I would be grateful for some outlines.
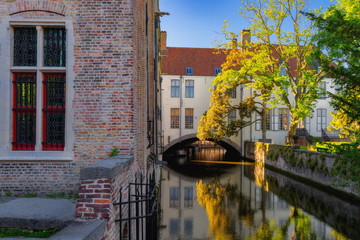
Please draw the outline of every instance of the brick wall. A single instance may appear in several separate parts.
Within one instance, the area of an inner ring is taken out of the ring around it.
[[[97,178],[95,175],[94,179],[86,179],[82,180],[79,190],[79,196],[76,208],[76,221],[106,220],[106,231],[104,237],[101,239],[119,239],[119,224],[114,221],[120,217],[119,206],[112,204],[120,201],[120,188],[122,192],[122,201],[128,201],[128,187],[130,182],[135,182],[135,176],[140,173],[137,162],[133,162],[129,165],[124,167],[113,177]],[[127,205],[122,207],[122,216],[128,216],[128,210]],[[131,216],[135,216],[135,208],[132,207]],[[135,230],[135,220],[132,224],[132,229]],[[123,228],[126,224],[122,224]],[[102,162],[98,163],[102,165]],[[135,236],[134,232],[132,236]],[[114,166],[116,166],[115,162]]]
[[[154,112],[154,17],[154,0],[148,0],[65,0],[61,1],[51,0],[19,0],[15,1],[3,1],[0,6],[0,24],[3,19],[41,19],[71,21],[71,36],[67,36],[71,41],[72,64],[67,64],[67,82],[72,83],[71,91],[67,92],[67,97],[71,99],[71,114],[66,114],[72,125],[70,129],[71,143],[65,142],[70,150],[72,161],[68,162],[62,162],[52,158],[50,154],[47,162],[30,163],[35,174],[25,175],[28,181],[37,183],[36,187],[30,189],[45,193],[49,189],[59,192],[66,192],[73,191],[79,183],[79,173],[80,169],[107,158],[115,146],[119,149],[119,154],[133,155],[138,163],[140,171],[145,175],[147,171],[146,166],[148,156],[154,147],[148,149],[147,129],[147,120],[153,120]],[[8,173],[0,184],[0,190],[7,189],[18,192],[21,185],[15,183],[20,176]],[[47,175],[37,179],[36,169],[40,169],[44,166],[53,166],[54,170],[61,166],[57,172],[64,177],[59,177],[49,172],[41,172]],[[0,161],[0,169],[8,170],[8,164],[22,172],[23,163],[13,162],[4,162]],[[146,17],[146,2],[148,6],[148,21]]]
[[[6,192],[11,192],[12,195],[21,195],[25,193],[38,193],[38,195],[49,195],[55,193],[68,193],[71,191],[74,193],[78,191],[78,173],[76,173],[74,167],[75,163],[69,162],[2,162],[0,165],[0,187],[1,185],[0,193],[4,196]]]

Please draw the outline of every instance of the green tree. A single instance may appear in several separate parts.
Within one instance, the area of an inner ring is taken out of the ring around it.
[[[319,59],[322,69],[329,77],[333,78],[337,88],[337,94],[328,93],[332,98],[332,104],[336,111],[334,120],[331,124],[333,129],[340,129],[341,133],[346,136],[355,137],[354,133],[359,132],[360,118],[360,2],[349,0],[338,0],[338,4],[330,7],[321,14],[309,13],[305,14],[313,20],[317,29],[317,33],[313,37],[316,46],[315,57]],[[327,52],[326,56],[321,52]]]
[[[243,84],[256,90],[258,96],[262,101],[263,106],[262,110],[257,108],[264,118],[265,104],[270,103],[272,107],[279,104],[284,105],[288,108],[292,117],[288,129],[287,144],[293,144],[293,140],[299,121],[307,116],[311,115],[312,111],[321,92],[319,84],[325,77],[324,73],[321,69],[318,71],[312,67],[313,61],[312,29],[306,17],[299,12],[306,10],[306,0],[267,0],[247,1],[243,0],[243,6],[240,12],[244,18],[250,22],[249,29],[257,41],[241,47],[241,50],[230,51],[232,54],[223,65],[224,73],[215,79],[213,83],[223,95],[212,101],[210,111],[214,106],[218,107],[216,101],[220,99],[229,88]],[[235,33],[227,31],[228,24],[226,22],[223,31],[227,39],[237,37]],[[234,44],[218,41],[218,47],[228,49]],[[283,30],[285,22],[292,25],[291,32]],[[214,124],[211,118],[213,115],[208,117],[206,123]],[[234,107],[230,102],[226,109]],[[255,111],[256,107],[247,111]],[[198,129],[199,135],[203,129]],[[223,78],[223,74],[228,75]]]

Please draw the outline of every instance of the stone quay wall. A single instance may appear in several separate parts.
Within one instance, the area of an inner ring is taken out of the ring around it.
[[[324,152],[320,152],[301,150],[293,146],[287,146],[256,142],[245,142],[245,157],[254,160],[259,166],[269,166],[308,182],[317,187],[325,188],[337,194],[345,193],[350,199],[360,199],[360,194],[351,182],[344,186],[345,182],[340,179],[335,180],[335,177],[331,174],[331,170],[334,166],[335,160],[335,156]]]

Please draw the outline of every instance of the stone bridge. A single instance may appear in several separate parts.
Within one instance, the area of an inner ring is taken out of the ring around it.
[[[182,145],[189,146],[193,143],[199,140],[196,133],[192,134],[188,134],[174,140],[167,144],[164,148],[164,152],[165,152],[170,149],[176,145],[181,143]],[[230,140],[226,138],[224,138],[220,140],[222,141],[217,142],[217,144],[228,150],[232,150],[237,151],[241,156],[241,146],[238,145]]]

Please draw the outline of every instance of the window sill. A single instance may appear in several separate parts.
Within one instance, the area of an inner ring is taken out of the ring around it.
[[[4,152],[0,153],[0,161],[61,161],[59,162],[63,161],[67,162],[75,160],[74,159],[71,155],[71,153],[62,151],[46,151],[48,152],[42,151],[6,151],[8,152]]]

